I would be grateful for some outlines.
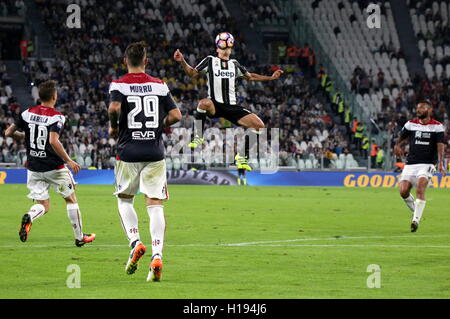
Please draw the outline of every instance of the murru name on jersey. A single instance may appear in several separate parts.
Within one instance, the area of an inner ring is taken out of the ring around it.
[[[151,85],[130,85],[130,92],[135,93],[148,93],[152,92],[152,88]]]

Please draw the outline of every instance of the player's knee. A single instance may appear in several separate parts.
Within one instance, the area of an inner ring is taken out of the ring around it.
[[[37,203],[43,205],[44,207],[45,213],[47,213],[50,209],[50,202],[49,200],[41,201],[38,200]]]
[[[127,199],[132,199],[134,196],[133,195],[119,194],[117,196],[118,198]]]
[[[400,196],[405,199],[409,197],[410,193],[408,189],[400,189]]]
[[[163,206],[164,202],[163,200],[155,198],[149,198],[146,196],[145,198],[146,206],[153,206],[157,205],[159,206]]]

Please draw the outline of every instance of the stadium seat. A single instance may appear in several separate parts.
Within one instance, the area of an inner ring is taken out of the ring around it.
[[[298,159],[297,164],[297,168],[301,170],[305,169],[306,167],[305,163],[303,159]]]
[[[168,170],[172,170],[173,168],[173,163],[171,158],[169,157],[167,157],[166,160],[166,169]]]

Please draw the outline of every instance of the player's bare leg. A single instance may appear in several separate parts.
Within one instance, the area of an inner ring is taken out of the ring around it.
[[[134,203],[134,195],[118,194],[118,208],[122,226],[127,237],[129,241],[131,249],[127,263],[125,269],[126,273],[130,275],[135,273],[138,267],[138,263],[141,258],[146,252],[146,248],[140,240],[139,236],[138,225],[138,218],[135,210],[133,205]]]
[[[411,232],[416,232],[418,228],[426,203],[425,196],[425,191],[428,185],[429,181],[427,177],[419,177],[418,179],[416,192],[416,196],[417,198],[415,202],[415,208],[414,213],[411,224]]]
[[[252,113],[252,114],[247,115],[242,118],[238,121],[238,124],[246,128],[252,129],[257,132],[258,132],[265,127],[264,123],[256,114]]]
[[[411,192],[412,187],[413,187],[411,182],[407,181],[401,181],[399,185],[400,195],[403,199],[405,203],[412,213],[414,213],[415,207],[415,200]]]
[[[194,140],[188,145],[191,148],[196,148],[200,145],[204,144],[203,133],[207,115],[212,116],[216,115],[215,114],[215,108],[213,103],[211,99],[206,98],[201,100],[200,100],[197,107],[195,119],[201,121],[201,132],[195,132],[194,136]]]
[[[90,243],[95,240],[96,234],[92,233],[92,234],[83,234],[81,214],[75,193],[72,193],[70,196],[64,199],[66,201],[67,215],[72,226],[74,232],[75,242],[76,247],[83,247],[86,243]]]
[[[149,272],[147,277],[147,281],[160,281],[162,277],[162,269],[163,265],[162,260],[162,256],[164,240],[164,237],[166,226],[163,207],[163,200],[158,199],[154,198],[148,198],[146,195],[145,200],[150,220],[150,231],[152,243],[152,255]]]
[[[255,114],[253,113],[248,115],[247,115],[242,118],[238,121],[238,124],[246,128],[251,129],[253,133],[258,134],[260,134],[260,130],[264,128],[265,128],[264,122]],[[250,150],[252,146],[250,145],[251,138],[248,144],[246,143],[245,150],[245,156],[250,159]]]
[[[35,204],[30,208],[29,212],[23,215],[19,232],[19,237],[22,242],[26,242],[32,226],[32,222],[40,217],[44,216],[48,212],[50,207],[50,203],[49,199],[45,200],[36,200],[37,204]]]

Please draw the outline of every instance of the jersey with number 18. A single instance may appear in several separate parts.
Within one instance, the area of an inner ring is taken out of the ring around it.
[[[128,73],[119,79],[112,81],[109,91],[111,102],[121,102],[121,108],[119,122],[119,135],[117,147],[117,156],[121,161],[130,162],[156,162],[164,159],[164,146],[162,138],[164,119],[170,110],[177,108],[167,85],[161,80],[152,77],[144,73]]]
[[[46,172],[63,168],[64,162],[55,152],[49,142],[49,138],[50,132],[55,132],[60,135],[63,130],[65,122],[65,118],[61,113],[50,107],[40,105],[28,109],[21,113],[15,123],[16,127],[25,132],[25,139],[27,151],[27,167],[30,171],[37,172]]]

